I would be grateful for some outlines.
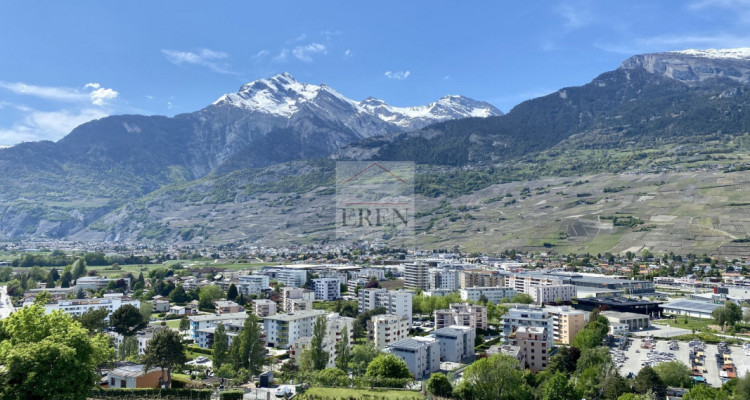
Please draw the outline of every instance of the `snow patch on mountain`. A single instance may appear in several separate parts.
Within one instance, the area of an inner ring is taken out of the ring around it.
[[[703,50],[697,49],[690,49],[678,51],[673,51],[668,53],[680,54],[689,56],[719,59],[750,59],[750,48],[736,48],[734,49],[707,49]]]

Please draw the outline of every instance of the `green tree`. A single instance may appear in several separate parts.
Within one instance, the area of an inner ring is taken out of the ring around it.
[[[441,397],[451,397],[453,392],[453,388],[449,380],[445,374],[439,372],[431,374],[430,378],[426,382],[426,388],[428,392],[436,396]]]
[[[122,306],[113,312],[110,318],[110,325],[114,328],[116,332],[124,336],[131,336],[147,326],[147,321],[145,321],[138,308],[132,305],[127,304]]]
[[[354,375],[361,376],[365,374],[368,366],[372,360],[376,358],[380,353],[380,352],[371,341],[361,345],[354,345],[352,352],[351,366]]]
[[[690,368],[680,361],[670,361],[668,362],[660,363],[653,368],[664,384],[668,386],[688,388],[692,385],[692,372]]]
[[[666,386],[654,369],[649,366],[644,366],[636,376],[633,382],[633,388],[636,393],[640,394],[644,394],[651,392],[660,399],[666,397]]]
[[[74,316],[73,318],[77,321],[92,334],[101,331],[107,327],[109,323],[105,320],[109,313],[107,309],[102,308],[98,309],[91,308],[80,316]]]
[[[0,399],[86,399],[99,379],[96,369],[98,365],[112,358],[114,354],[108,337],[100,334],[90,335],[86,329],[69,315],[58,310],[46,315],[44,308],[38,304],[20,309],[0,323],[0,363],[3,367],[3,371],[0,375]]]
[[[310,342],[310,355],[312,359],[312,368],[317,371],[325,369],[329,360],[329,353],[323,349],[323,342],[326,335],[326,328],[327,322],[325,316],[319,316],[316,320],[313,327],[313,335]]]
[[[122,342],[119,347],[119,358],[122,360],[131,360],[138,357],[139,350],[138,345],[139,345],[138,340],[135,336],[124,336]]]
[[[231,283],[227,291],[226,299],[234,302],[238,295],[238,291],[234,283]]]
[[[152,303],[147,301],[148,302],[141,302],[139,311],[143,319],[147,324],[149,320],[150,320],[153,309],[153,305]]]
[[[517,293],[511,300],[512,303],[530,304],[534,302],[532,298],[529,294],[523,293]]]
[[[76,293],[76,298],[79,299],[83,299],[87,296],[86,295],[82,287],[81,288],[80,287]]]
[[[175,302],[173,303],[183,304],[187,302],[188,301],[188,297],[182,285],[177,285],[170,293],[169,295],[170,301]]]
[[[45,288],[55,288],[55,281],[53,278],[52,274],[50,273],[47,278],[46,281]]]
[[[81,257],[73,264],[72,275],[74,279],[78,279],[78,278],[87,275],[86,264],[84,257]]]
[[[146,370],[156,366],[161,368],[161,376],[159,381],[169,387],[171,387],[172,377],[172,370],[177,366],[184,364],[187,360],[184,347],[178,333],[170,329],[161,329],[156,332],[153,337],[148,343],[141,361],[144,363]],[[165,380],[164,376],[165,369],[167,373]]]
[[[345,372],[338,368],[327,368],[315,374],[319,385],[324,386],[331,387],[348,386],[349,382],[349,378]]]
[[[201,308],[212,309],[214,308],[213,301],[221,299],[224,297],[224,292],[219,286],[215,285],[209,285],[201,289],[199,297],[199,305]]]
[[[530,388],[525,382],[517,360],[509,355],[499,354],[479,360],[470,365],[464,372],[464,379],[456,390],[461,398],[468,400],[524,400],[533,398]]]
[[[370,362],[367,368],[365,376],[375,378],[392,378],[399,379],[410,378],[412,376],[405,362],[398,357],[392,354],[380,354]]]
[[[729,400],[728,394],[716,388],[712,388],[708,386],[704,385],[697,385],[692,388],[683,396],[683,400]]]
[[[179,326],[179,330],[183,332],[188,330],[190,327],[190,322],[188,318],[184,317],[183,316],[180,320]]]
[[[650,393],[645,394],[641,394],[627,393],[623,394],[616,399],[619,400],[657,400],[653,393],[648,392]]]
[[[616,400],[623,394],[630,392],[630,385],[627,379],[623,378],[615,368],[614,372],[608,375],[602,383],[602,389],[603,399],[608,400]]]
[[[61,288],[68,288],[70,287],[70,283],[73,281],[73,277],[71,272],[69,271],[65,271],[61,277]]]
[[[227,362],[228,354],[228,337],[226,333],[224,325],[220,323],[215,329],[214,334],[214,340],[212,348],[213,354],[213,364],[216,369],[218,369]]]
[[[549,359],[549,364],[547,370],[553,372],[564,372],[569,374],[574,372],[576,369],[577,362],[580,356],[580,352],[578,348],[561,346],[558,349],[557,353]]]
[[[582,350],[591,348],[595,348],[600,346],[609,329],[609,320],[605,317],[598,314],[598,309],[595,309],[590,316],[590,320],[581,331],[578,332],[571,343],[571,346],[576,347]]]
[[[240,366],[248,370],[253,375],[258,375],[261,371],[263,363],[265,359],[265,347],[260,338],[260,330],[258,324],[257,316],[250,314],[243,324],[243,328],[240,335],[234,340],[232,344],[239,339],[239,345],[237,349],[239,353],[239,362]]]
[[[540,393],[542,400],[577,400],[581,398],[572,384],[570,384],[568,377],[564,372],[557,372],[543,383]]]
[[[347,371],[351,360],[351,351],[349,345],[349,336],[348,329],[345,325],[341,330],[340,340],[336,344],[336,348],[337,356],[335,362],[337,368],[343,371]]]

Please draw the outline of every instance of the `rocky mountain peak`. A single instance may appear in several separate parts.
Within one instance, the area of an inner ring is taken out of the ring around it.
[[[693,49],[638,55],[631,57],[623,62],[620,68],[625,69],[643,68],[649,72],[687,83],[694,84],[713,78],[728,78],[743,83],[750,83],[750,48],[739,48],[735,49],[715,49],[699,50]]]

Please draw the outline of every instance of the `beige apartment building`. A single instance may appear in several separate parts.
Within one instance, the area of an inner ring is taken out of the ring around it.
[[[555,342],[570,345],[573,339],[578,332],[582,330],[586,323],[586,312],[580,310],[576,310],[569,307],[564,306],[562,307],[547,307],[544,309],[553,319],[553,337]]]

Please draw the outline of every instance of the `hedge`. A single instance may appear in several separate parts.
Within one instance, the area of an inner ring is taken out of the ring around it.
[[[95,399],[102,398],[133,398],[144,399],[148,398],[161,399],[178,399],[211,400],[212,390],[206,389],[184,389],[170,388],[166,389],[154,388],[136,389],[114,388],[103,389],[102,387],[92,390],[90,397]]]
[[[187,350],[192,352],[201,354],[212,355],[212,351],[211,349],[207,349],[196,346],[187,346]]]
[[[234,391],[229,391],[221,392],[220,395],[220,400],[242,400],[245,392],[237,390],[232,390]]]

